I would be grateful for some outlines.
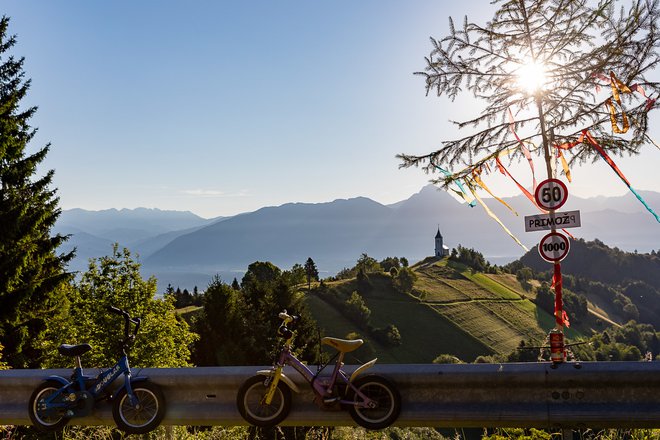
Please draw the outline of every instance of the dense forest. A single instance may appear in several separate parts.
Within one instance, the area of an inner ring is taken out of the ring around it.
[[[634,320],[650,324],[657,328],[660,328],[660,251],[648,253],[631,253],[609,247],[599,240],[589,241],[579,239],[571,242],[571,250],[561,265],[564,287],[573,292],[581,295],[594,304],[600,307],[621,321]],[[542,260],[535,250],[531,250],[519,260],[505,267],[508,271],[517,272],[527,267],[532,271],[535,278],[549,283],[552,277],[550,265]]]

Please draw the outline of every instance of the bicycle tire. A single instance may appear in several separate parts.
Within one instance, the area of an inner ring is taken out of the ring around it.
[[[272,427],[282,422],[288,415],[291,409],[291,392],[287,385],[282,382],[278,382],[277,387],[270,405],[263,404],[262,401],[268,389],[264,384],[266,377],[258,375],[246,380],[241,386],[237,394],[237,407],[241,415],[246,421],[255,426],[264,427]]]
[[[69,422],[70,418],[66,417],[62,414],[58,414],[54,416],[46,414],[44,411],[39,409],[39,403],[46,398],[64,386],[60,382],[53,380],[47,380],[38,386],[33,392],[29,400],[28,410],[30,419],[36,429],[43,432],[54,431],[60,431]],[[59,410],[60,413],[65,410]]]
[[[382,376],[372,375],[368,375],[357,378],[352,385],[365,395],[376,402],[375,408],[365,408],[358,406],[361,399],[352,387],[347,388],[347,399],[353,402],[349,407],[349,412],[354,421],[359,425],[367,429],[374,430],[378,430],[386,428],[396,421],[399,415],[401,407],[401,400],[399,392],[392,382]]]
[[[166,404],[164,396],[159,386],[150,382],[146,381],[132,384],[132,388],[133,394],[137,397],[139,402],[137,406],[132,405],[127,391],[125,387],[118,393],[114,400],[113,407],[113,418],[118,428],[123,431],[130,434],[142,434],[150,432],[160,425],[164,417],[166,408]]]

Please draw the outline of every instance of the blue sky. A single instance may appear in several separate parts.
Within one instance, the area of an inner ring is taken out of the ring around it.
[[[40,129],[30,148],[53,143],[44,167],[55,169],[55,183],[63,208],[107,209],[144,207],[192,211],[204,217],[230,215],[288,202],[322,202],[364,195],[382,203],[392,203],[409,197],[427,183],[428,177],[418,169],[398,170],[397,153],[426,153],[457,132],[447,120],[472,115],[465,100],[450,101],[425,94],[423,78],[411,74],[424,68],[424,58],[430,50],[429,36],[441,37],[447,34],[449,15],[483,21],[492,16],[493,7],[482,1],[454,2],[374,0],[321,2],[313,1],[130,1],[94,2],[78,0],[62,2],[5,0],[3,13],[11,18],[10,31],[19,37],[13,53],[25,57],[25,72],[33,84],[25,104],[40,106],[32,124]],[[568,191],[579,196],[620,195],[627,190],[602,161],[574,171],[575,180]],[[642,151],[643,157],[616,160],[636,189],[660,191],[657,169],[660,164],[660,151],[651,145]],[[515,185],[494,176],[486,178],[498,195],[518,195]],[[529,172],[522,165],[516,175],[529,184]],[[660,125],[657,109],[650,122]]]

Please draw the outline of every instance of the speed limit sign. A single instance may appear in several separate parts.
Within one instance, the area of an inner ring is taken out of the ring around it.
[[[568,191],[566,185],[561,181],[557,179],[547,179],[539,184],[535,192],[535,199],[537,204],[542,208],[548,210],[552,210],[559,209],[566,202],[568,195]]]
[[[570,247],[568,238],[562,234],[557,232],[551,232],[542,238],[539,244],[538,249],[540,256],[545,260],[552,263],[558,262],[565,258],[569,251]]]

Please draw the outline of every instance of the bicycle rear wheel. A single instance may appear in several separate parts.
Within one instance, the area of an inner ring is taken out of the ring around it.
[[[383,377],[375,375],[361,376],[353,382],[353,386],[373,402],[372,406],[367,407],[359,406],[363,399],[355,391],[352,387],[348,387],[348,399],[354,403],[349,408],[349,412],[354,421],[359,425],[365,428],[373,430],[383,429],[395,422],[399,415],[401,406],[401,400],[400,395],[393,383]]]
[[[48,380],[38,386],[32,394],[29,400],[29,404],[28,408],[29,416],[34,426],[41,431],[54,431],[61,430],[67,424],[70,419],[64,416],[66,410],[62,408],[54,409],[45,408],[45,400],[59,390],[63,385],[55,380]]]

